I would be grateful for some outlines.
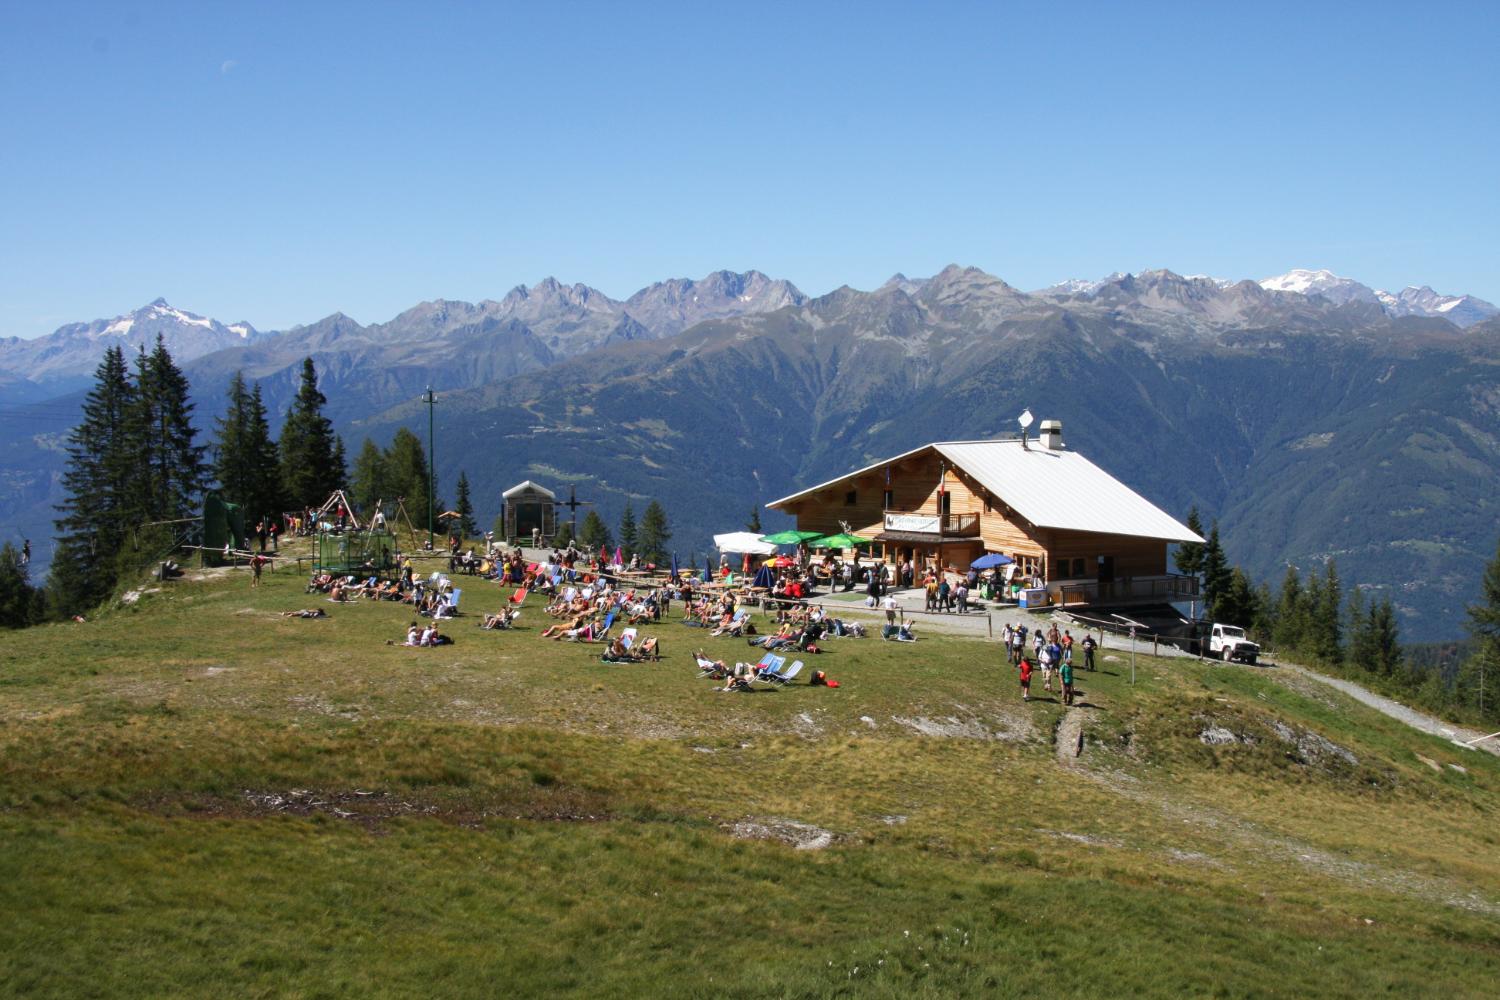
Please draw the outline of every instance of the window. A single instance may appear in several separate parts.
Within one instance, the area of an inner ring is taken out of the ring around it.
[[[845,506],[854,506],[857,502],[857,491],[851,490],[846,493],[845,500]]]
[[[892,510],[894,506],[893,490],[889,489],[883,490],[883,497],[882,501],[884,510]]]
[[[1085,559],[1082,557],[1076,557],[1072,563],[1072,576],[1079,579],[1085,575]]]
[[[952,494],[946,491],[941,495],[940,502],[940,512],[942,516],[946,517],[950,515],[951,511],[951,498]]]

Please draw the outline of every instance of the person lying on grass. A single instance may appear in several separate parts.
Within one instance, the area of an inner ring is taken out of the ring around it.
[[[755,678],[756,665],[742,662],[737,662],[734,667],[725,671],[724,677],[726,684],[722,687],[714,690],[730,692],[751,692],[752,688],[752,682]]]
[[[281,612],[281,617],[292,617],[308,619],[323,618],[328,617],[326,611],[319,609],[302,609],[298,610]]]

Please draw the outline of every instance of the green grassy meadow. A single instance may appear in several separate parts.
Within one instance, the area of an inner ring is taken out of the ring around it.
[[[1079,673],[1082,708],[1039,699],[1025,706],[995,643],[930,635],[914,645],[837,638],[809,662],[842,685],[725,695],[694,675],[693,647],[730,660],[759,658],[745,644],[665,621],[662,663],[603,665],[596,648],[539,639],[546,618],[534,603],[513,632],[488,633],[474,625],[509,592],[468,580],[453,646],[421,651],[395,646],[412,615],[392,604],[329,605],[286,571],[253,592],[244,573],[173,585],[91,620],[9,634],[0,648],[0,909],[0,994],[19,996],[631,996],[1276,995],[1493,997],[1500,987],[1500,761],[1412,731],[1303,677],[1141,656],[1132,688],[1127,654],[1107,649],[1100,673]],[[281,619],[280,610],[325,607],[329,620]]]

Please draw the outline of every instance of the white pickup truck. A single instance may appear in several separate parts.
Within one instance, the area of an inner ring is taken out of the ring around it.
[[[1207,655],[1220,658],[1226,662],[1237,660],[1252,665],[1256,663],[1260,650],[1259,645],[1247,639],[1243,628],[1237,626],[1214,623],[1209,636]]]

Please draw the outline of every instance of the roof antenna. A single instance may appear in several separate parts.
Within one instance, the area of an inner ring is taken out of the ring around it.
[[[1033,415],[1027,407],[1018,418],[1018,422],[1021,428],[1021,441],[1023,450],[1029,450],[1027,447],[1027,430],[1034,420]]]

